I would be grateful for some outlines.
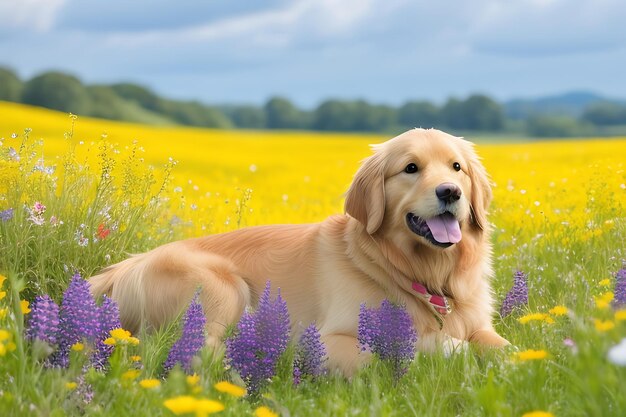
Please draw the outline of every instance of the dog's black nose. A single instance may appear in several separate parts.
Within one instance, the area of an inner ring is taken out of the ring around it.
[[[455,202],[459,200],[462,194],[461,189],[456,185],[452,183],[447,182],[441,184],[437,186],[435,191],[438,198],[442,201],[449,204]]]

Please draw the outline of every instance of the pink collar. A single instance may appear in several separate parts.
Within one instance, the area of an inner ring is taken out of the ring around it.
[[[445,296],[441,295],[435,295],[429,293],[426,287],[416,282],[412,282],[412,288],[421,298],[427,302],[434,314],[441,327],[443,327],[443,317],[452,312],[452,308],[448,300]]]

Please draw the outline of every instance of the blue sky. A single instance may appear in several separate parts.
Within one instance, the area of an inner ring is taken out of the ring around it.
[[[409,99],[425,99],[441,102],[451,96],[462,97],[478,91],[502,100],[518,97],[533,97],[574,90],[586,90],[626,99],[626,6],[622,0],[480,0],[469,1],[375,0],[238,0],[0,0],[0,64],[14,68],[25,79],[45,70],[58,69],[73,73],[87,83],[138,82],[172,98],[196,99],[209,103],[262,103],[272,95],[284,95],[303,107],[311,107],[328,98],[362,98],[378,103],[399,104]]]

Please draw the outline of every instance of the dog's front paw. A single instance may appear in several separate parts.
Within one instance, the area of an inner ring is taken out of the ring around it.
[[[442,349],[445,357],[449,357],[454,354],[463,353],[468,350],[469,345],[468,342],[452,337],[447,337],[442,344]]]

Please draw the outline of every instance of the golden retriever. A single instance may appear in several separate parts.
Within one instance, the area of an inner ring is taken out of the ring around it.
[[[344,215],[335,215],[315,224],[256,226],[221,234],[170,243],[111,266],[89,280],[94,297],[107,294],[119,303],[122,326],[135,332],[143,325],[160,326],[176,317],[189,302],[196,288],[201,287],[200,297],[207,320],[207,344],[220,347],[226,326],[237,322],[246,307],[255,306],[269,279],[274,293],[279,289],[287,304],[294,330],[315,322],[326,346],[329,366],[351,375],[368,356],[360,353],[357,340],[359,308],[362,303],[378,307],[384,298],[403,305],[411,316],[419,336],[418,349],[428,351],[439,348],[454,348],[469,341],[485,346],[503,346],[509,343],[495,332],[492,325],[493,303],[489,280],[491,273],[490,226],[486,217],[492,194],[488,179],[471,143],[437,130],[413,129],[373,148],[374,154],[363,161],[346,195]]]

